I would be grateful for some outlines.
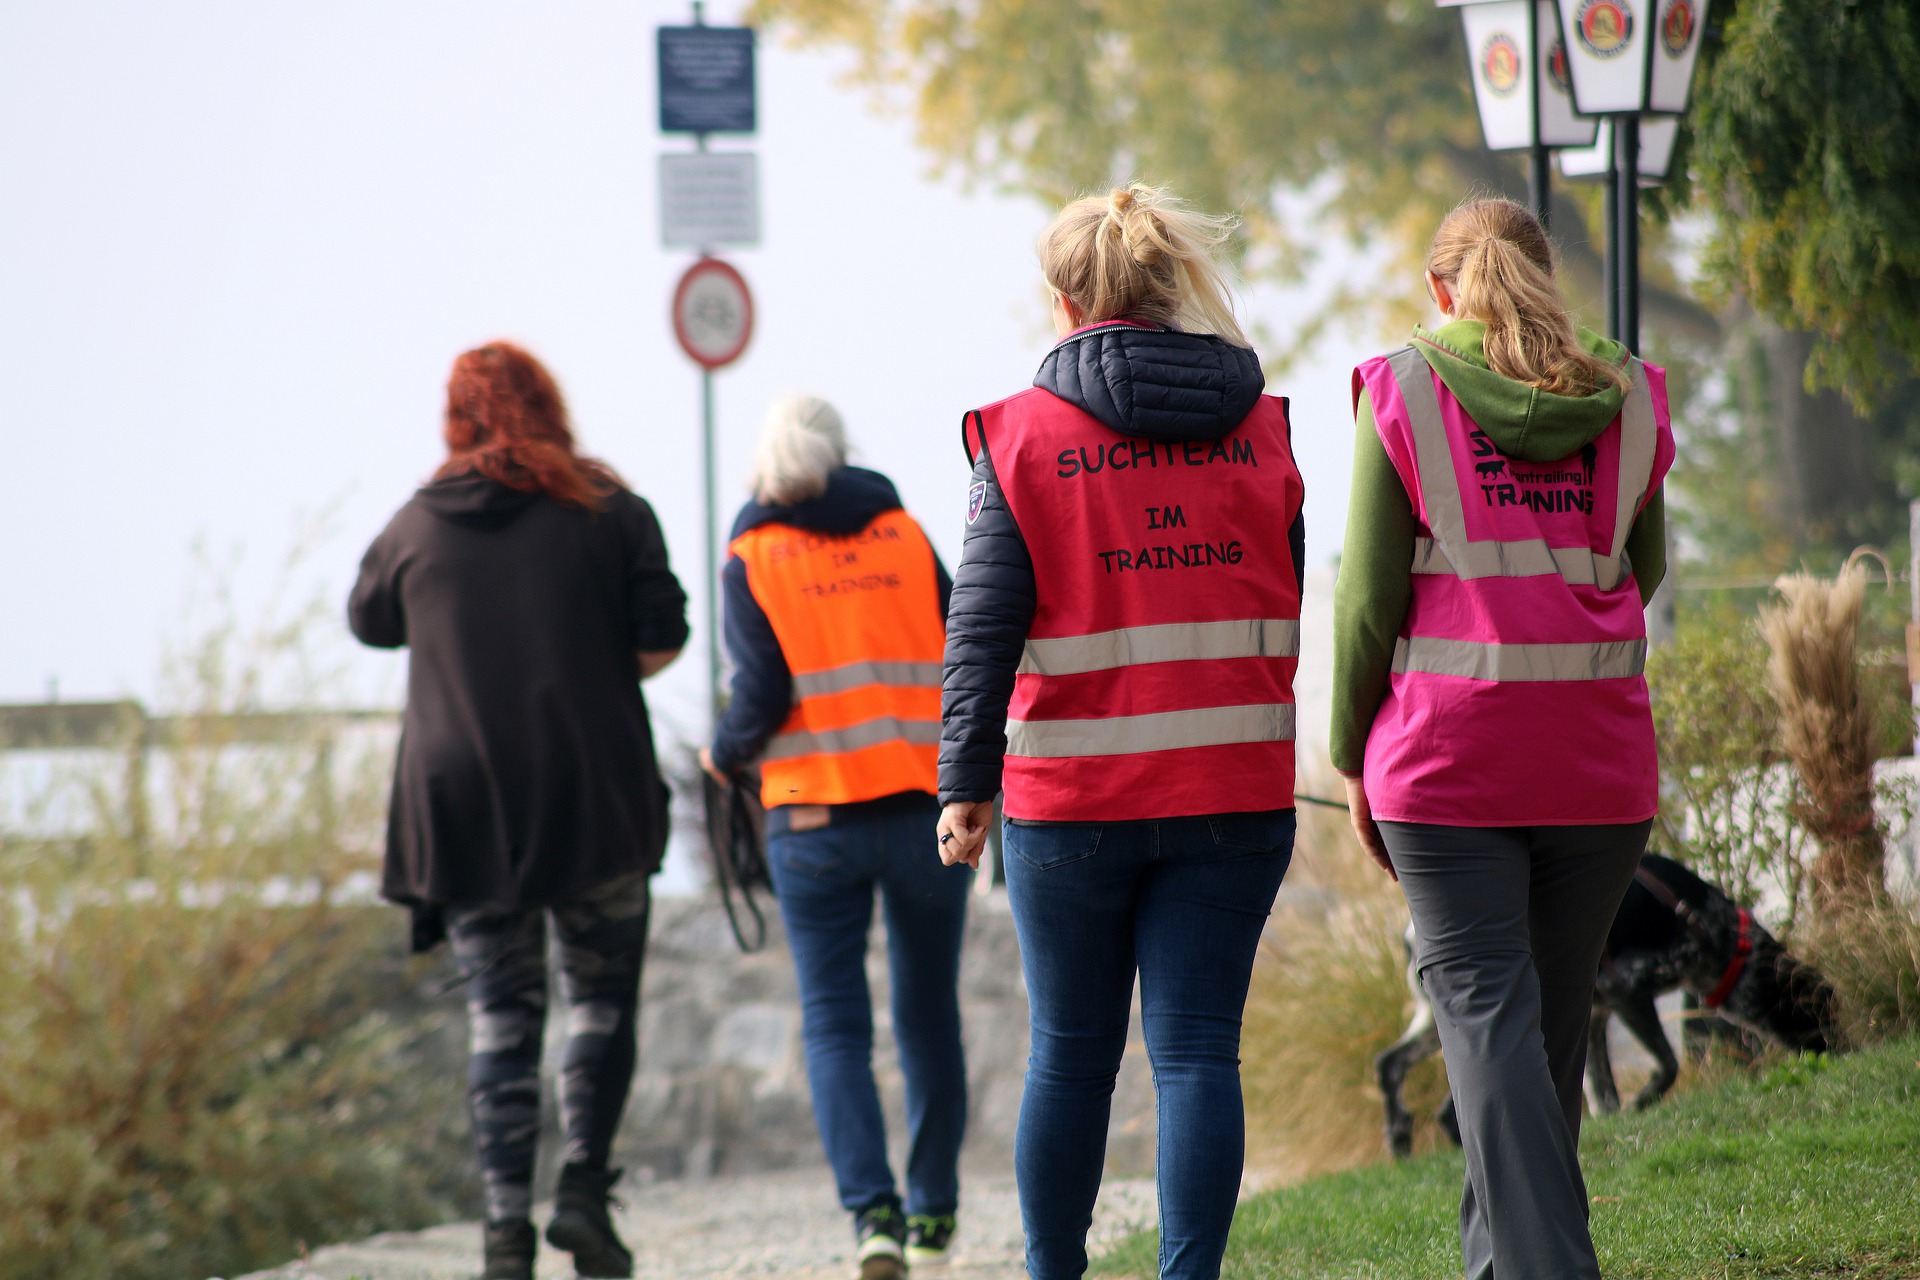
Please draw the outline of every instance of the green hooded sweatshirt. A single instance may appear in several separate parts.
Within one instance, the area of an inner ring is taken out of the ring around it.
[[[1356,409],[1357,434],[1348,527],[1335,590],[1334,682],[1330,747],[1334,769],[1351,776],[1362,772],[1366,739],[1388,687],[1392,656],[1412,595],[1411,567],[1417,528],[1412,502],[1379,439],[1369,398],[1363,391]],[[1455,320],[1432,333],[1416,327],[1413,343],[1473,420],[1506,456],[1541,463],[1569,457],[1604,431],[1620,411],[1625,393],[1610,386],[1582,398],[1552,394],[1492,372],[1483,354],[1484,322]],[[1657,487],[1631,530],[1625,547],[1644,606],[1665,575],[1666,537],[1663,497]],[[1584,349],[1619,364],[1627,358],[1624,346],[1582,329],[1578,334]]]

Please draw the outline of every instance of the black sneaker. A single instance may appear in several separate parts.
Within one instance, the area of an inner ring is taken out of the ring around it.
[[[901,1280],[907,1270],[904,1244],[907,1232],[907,1224],[898,1207],[891,1204],[881,1204],[869,1208],[856,1215],[855,1222],[857,1245],[858,1280]]]
[[[633,1274],[632,1255],[616,1234],[608,1210],[611,1189],[623,1170],[602,1170],[569,1163],[562,1168],[554,1215],[547,1228],[546,1237],[551,1245],[571,1253],[577,1275],[592,1280],[625,1280]]]
[[[497,1222],[488,1222],[483,1231],[484,1267],[476,1280],[533,1280],[537,1238],[533,1224],[525,1219],[510,1219]]]
[[[905,1255],[908,1266],[936,1265],[946,1262],[949,1256],[949,1247],[957,1225],[955,1214],[933,1215],[909,1215]]]

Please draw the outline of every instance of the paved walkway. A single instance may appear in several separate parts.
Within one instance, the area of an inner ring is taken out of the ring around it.
[[[753,1277],[763,1280],[848,1280],[854,1273],[850,1224],[835,1202],[831,1180],[824,1167],[767,1174],[665,1182],[622,1189],[626,1207],[618,1216],[619,1230],[636,1255],[636,1278]],[[308,1260],[249,1277],[243,1280],[469,1280],[479,1269],[480,1229],[465,1222],[412,1233],[395,1233],[316,1251]],[[1024,1274],[1018,1212],[1011,1178],[967,1178],[961,1226],[951,1262],[925,1280],[1019,1280]],[[1108,1241],[1153,1222],[1156,1201],[1149,1180],[1108,1180],[1093,1224],[1095,1241]],[[567,1256],[544,1248],[537,1273],[541,1280],[562,1280],[573,1275]]]

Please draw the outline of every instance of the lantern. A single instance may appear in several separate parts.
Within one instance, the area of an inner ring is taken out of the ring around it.
[[[1486,144],[1492,150],[1592,145],[1595,137],[1595,122],[1575,115],[1565,45],[1561,38],[1553,0],[1439,0],[1443,6],[1460,8],[1471,74]]]
[[[1617,115],[1647,112],[1679,114],[1685,111],[1704,29],[1708,0],[1556,0],[1562,29],[1567,33],[1568,69],[1575,109],[1583,115]]]

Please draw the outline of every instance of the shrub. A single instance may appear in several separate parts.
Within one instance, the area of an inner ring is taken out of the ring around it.
[[[459,1098],[459,1080],[415,1069],[413,1056],[433,1021],[405,1024],[381,1010],[405,989],[404,929],[393,911],[369,903],[370,835],[384,806],[384,752],[343,762],[322,730],[298,731],[267,750],[240,749],[223,732],[225,713],[258,710],[259,681],[238,635],[227,630],[197,647],[184,667],[203,681],[169,736],[140,751],[125,776],[153,779],[154,815],[113,767],[79,767],[39,783],[27,807],[43,813],[82,808],[77,831],[0,835],[0,1277],[0,1280],[156,1280],[230,1273],[284,1260],[308,1244],[447,1217],[458,1189],[419,1148]],[[263,645],[267,654],[285,653],[284,635]]]
[[[1653,845],[1694,867],[1748,907],[1765,906],[1778,933],[1829,977],[1839,995],[1843,1025],[1855,1045],[1920,1028],[1920,923],[1913,903],[1885,891],[1879,851],[1889,824],[1909,820],[1913,800],[1906,782],[1890,775],[1873,784],[1872,760],[1897,749],[1911,728],[1906,686],[1859,652],[1865,582],[1859,569],[1846,569],[1832,582],[1800,575],[1781,581],[1781,602],[1762,609],[1762,622],[1725,614],[1682,632],[1673,645],[1649,655],[1648,669],[1660,750],[1663,797]]]
[[[1828,978],[1837,992],[1840,1017],[1848,1042],[1862,1046],[1920,1031],[1920,915],[1913,902],[1890,896],[1876,904],[1817,918],[1799,939],[1810,961]]]
[[[1803,904],[1806,834],[1793,816],[1798,799],[1798,780],[1787,767],[1780,735],[1778,709],[1766,687],[1767,650],[1751,621],[1725,618],[1719,624],[1683,631],[1671,644],[1651,653],[1647,663],[1660,761],[1662,801],[1652,841],[1653,848],[1691,866],[1744,905],[1754,906],[1769,888],[1779,897],[1778,928],[1790,934]]]

